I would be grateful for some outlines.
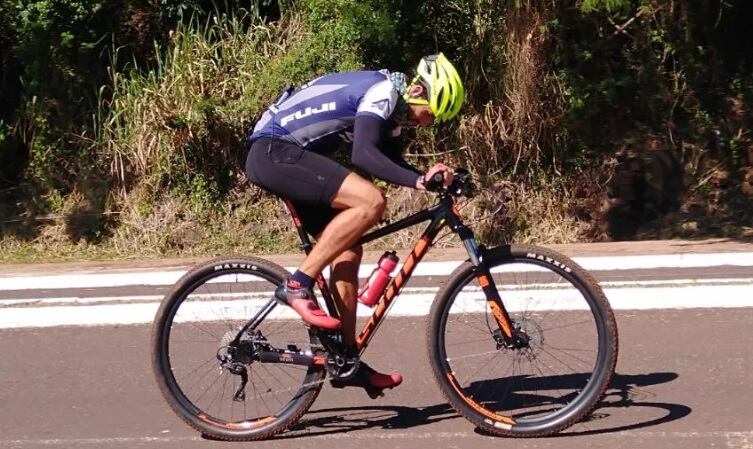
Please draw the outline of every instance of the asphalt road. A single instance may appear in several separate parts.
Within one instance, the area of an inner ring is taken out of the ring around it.
[[[149,330],[148,326],[87,327],[61,327],[41,329],[7,329],[0,332],[0,448],[217,448],[221,447],[318,448],[345,447],[382,448],[485,448],[490,447],[557,448],[590,447],[629,448],[753,448],[753,308],[627,311],[617,312],[621,346],[617,374],[606,397],[590,419],[553,438],[513,440],[486,436],[475,431],[472,425],[447,407],[429,371],[422,329],[425,317],[389,317],[364,357],[376,368],[400,370],[406,378],[403,385],[374,402],[360,390],[333,390],[328,385],[297,428],[268,442],[226,443],[205,440],[179,420],[164,404],[153,380],[149,360]]]
[[[359,390],[335,390],[327,385],[298,427],[266,442],[226,443],[206,440],[176,417],[164,402],[153,379],[150,360],[150,329],[148,325],[71,326],[0,328],[0,448],[218,448],[222,447],[299,448],[492,448],[505,447],[544,448],[602,447],[609,448],[730,448],[753,449],[753,289],[753,266],[735,261],[734,253],[753,254],[753,245],[735,242],[684,242],[670,241],[567,246],[560,249],[573,256],[628,256],[676,254],[713,259],[715,252],[731,257],[719,263],[642,267],[640,263],[630,269],[595,269],[593,274],[604,286],[616,310],[620,337],[620,353],[616,373],[608,393],[590,418],[555,437],[540,439],[509,439],[485,436],[447,406],[431,374],[424,340],[426,316],[388,316],[363,358],[372,366],[383,371],[400,370],[405,383],[376,401]],[[163,285],[138,285],[144,270],[182,269],[196,261],[165,261],[101,265],[97,263],[0,267],[0,321],[13,314],[97,313],[96,301],[126,309],[129,301],[155,305],[167,287]],[[59,288],[35,276],[121,273],[130,273],[135,285]],[[409,288],[436,285],[440,277],[425,276],[412,279]],[[27,276],[33,288],[7,287],[14,276]],[[434,260],[462,260],[462,252],[446,251]],[[301,257],[280,257],[277,263],[294,266]]]

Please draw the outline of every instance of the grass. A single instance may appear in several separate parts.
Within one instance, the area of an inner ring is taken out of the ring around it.
[[[357,36],[369,8],[363,5],[344,12],[352,0],[306,2],[316,14],[315,27],[307,26],[306,9],[286,11],[278,22],[265,22],[251,10],[181,24],[171,33],[170,44],[158,50],[154,65],[112,74],[112,83],[100,90],[100,109],[94,118],[95,135],[79,136],[93,162],[74,187],[64,192],[53,189],[39,198],[45,217],[24,214],[15,228],[4,224],[0,238],[0,263],[16,262],[121,259],[298,252],[296,235],[286,212],[278,200],[248,185],[243,172],[248,128],[287,83],[298,84],[327,72],[362,68]],[[609,207],[608,193],[614,172],[614,156],[568,156],[566,149],[558,149],[564,141],[566,102],[563,82],[547,72],[544,57],[553,5],[528,15],[529,5],[493,19],[479,6],[468,65],[479,64],[492,75],[468,79],[469,92],[493,90],[492,100],[480,105],[469,101],[458,120],[441,130],[406,131],[415,138],[406,150],[415,166],[426,168],[439,161],[470,169],[481,188],[478,197],[464,203],[461,211],[481,241],[491,245],[506,242],[546,244],[606,240],[605,217]],[[722,188],[700,170],[685,200],[704,204],[695,212],[682,210],[650,225],[646,236],[746,235],[750,215],[736,213],[750,205],[750,196],[713,197]],[[389,187],[389,219],[394,221],[431,203],[431,195]],[[417,226],[371,244],[370,249],[411,247],[424,228]],[[720,212],[730,219],[707,234]],[[347,17],[352,21],[331,28],[326,21]],[[699,144],[696,165],[700,166],[706,149]],[[443,246],[460,244],[447,236],[438,242]]]

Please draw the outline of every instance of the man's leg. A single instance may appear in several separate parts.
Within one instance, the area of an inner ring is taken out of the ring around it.
[[[341,327],[342,321],[329,316],[319,309],[314,300],[309,285],[327,265],[352,247],[355,243],[368,229],[379,221],[385,209],[385,200],[380,190],[361,177],[351,172],[344,179],[332,198],[331,207],[341,211],[325,226],[311,252],[286,284],[278,288],[275,295],[290,306],[308,323],[324,329],[336,330]],[[353,318],[349,324],[353,329],[355,319]],[[352,336],[354,331],[348,332]],[[353,303],[353,314],[355,308]]]
[[[342,209],[325,228],[313,249],[298,269],[312,278],[316,278],[320,272],[338,256],[352,247],[359,238],[364,235],[366,231],[378,222],[382,216],[386,207],[386,202],[382,192],[371,183],[354,173],[350,173],[345,179],[340,187],[331,204],[333,208]]]
[[[358,287],[358,270],[360,265],[363,251],[360,245],[347,250],[336,257],[332,264],[332,268],[330,278],[330,285],[332,294],[342,321],[342,326],[341,331],[343,336],[343,340],[346,345],[351,347],[355,347],[355,332],[357,301],[356,299]]]
[[[363,254],[362,247],[359,245],[344,252],[333,260],[330,281],[331,290],[339,313],[341,317],[343,342],[350,347],[355,348],[355,334],[358,281],[358,270]],[[367,393],[372,397],[380,396],[383,389],[398,386],[402,381],[402,377],[399,373],[383,374],[375,371],[362,361],[359,371],[356,376],[348,381],[335,381],[331,384],[337,388],[349,386],[356,386],[366,388]]]

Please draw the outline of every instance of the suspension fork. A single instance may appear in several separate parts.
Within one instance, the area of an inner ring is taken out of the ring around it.
[[[502,301],[488,265],[485,256],[485,248],[479,247],[476,241],[473,233],[460,219],[456,210],[453,209],[446,217],[450,226],[458,235],[461,239],[469,255],[469,259],[474,267],[476,278],[486,298],[489,307],[506,344],[513,345],[515,340],[512,321]]]

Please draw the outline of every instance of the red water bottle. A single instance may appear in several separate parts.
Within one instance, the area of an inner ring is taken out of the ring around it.
[[[360,289],[358,293],[358,301],[365,305],[372,307],[377,303],[385,288],[390,279],[390,275],[397,265],[399,259],[394,251],[387,252],[380,258],[376,268],[372,273],[364,285]]]

